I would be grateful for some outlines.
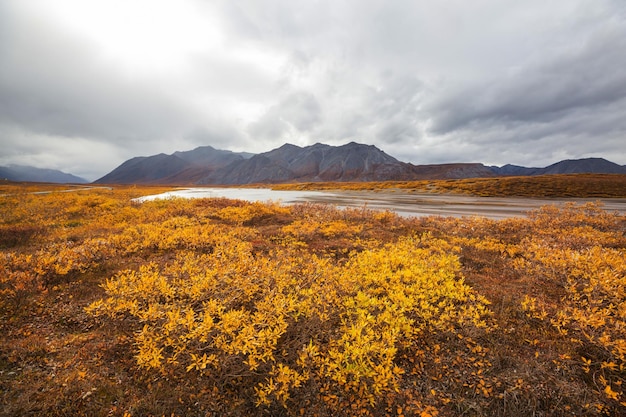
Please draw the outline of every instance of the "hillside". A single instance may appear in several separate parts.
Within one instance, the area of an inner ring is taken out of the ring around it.
[[[0,167],[0,179],[19,182],[38,182],[61,183],[87,183],[88,181],[83,178],[67,173],[58,170],[37,168],[31,166],[15,165],[11,165],[6,167]]]
[[[463,194],[485,197],[578,198],[626,198],[626,174],[553,174],[552,175],[502,176],[485,178],[441,179],[400,181],[362,182],[316,182],[277,184],[270,186],[275,190],[305,190],[314,191],[327,190],[364,191],[399,190],[412,193]]]
[[[478,163],[456,163],[452,164],[443,164],[421,165],[413,166],[413,171],[414,175],[413,179],[417,180],[440,179],[459,179],[476,178],[493,177],[494,173],[488,168],[482,164]]]
[[[162,180],[183,170],[189,168],[191,164],[174,155],[167,155],[163,153],[148,157],[135,157],[125,162],[110,173],[93,182],[96,183],[117,183],[115,184],[150,183],[161,182]]]
[[[530,168],[508,164],[501,167],[493,166],[489,168],[497,175],[508,176],[542,175],[559,174],[626,174],[626,166],[622,166],[609,161],[603,158],[583,158],[585,159],[565,160],[555,163],[544,168]]]
[[[586,159],[570,160],[564,160],[551,165],[541,170],[541,174],[563,174],[586,173],[597,173],[620,174],[626,174],[626,166],[621,166],[602,158],[584,158]]]
[[[126,161],[109,173],[95,181],[93,183],[130,184],[192,184],[214,170],[225,166],[235,161],[243,160],[248,154],[235,153],[230,151],[218,150],[210,146],[203,146],[190,151],[176,152],[172,155],[162,154],[145,157],[136,157]]]
[[[303,148],[290,144],[286,144],[274,150],[256,155],[249,159],[237,162],[213,173],[199,182],[206,184],[236,184],[293,182],[312,181],[375,181],[411,178],[414,174],[414,168],[409,164],[401,162],[375,147],[352,142],[345,145],[336,147],[322,144],[317,144]]]

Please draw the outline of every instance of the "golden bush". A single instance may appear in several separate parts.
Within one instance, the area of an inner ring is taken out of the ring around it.
[[[397,359],[397,349],[412,350],[419,339],[432,332],[456,333],[458,329],[486,328],[487,301],[472,291],[459,276],[459,261],[445,242],[425,236],[421,238],[407,238],[379,249],[354,253],[343,266],[327,259],[284,248],[265,256],[253,255],[249,243],[226,238],[209,254],[180,253],[176,261],[163,267],[152,264],[121,272],[103,285],[108,297],[92,304],[88,309],[90,313],[118,318],[134,318],[140,327],[136,336],[138,365],[168,372],[194,371],[215,379],[235,374],[254,390],[259,406],[276,401],[286,406],[289,400],[303,385],[313,383],[321,388],[321,400],[342,397],[367,409],[398,389],[404,371]]]

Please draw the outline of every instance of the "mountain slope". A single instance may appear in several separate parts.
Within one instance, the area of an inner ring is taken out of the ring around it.
[[[373,181],[409,179],[415,176],[413,165],[398,161],[374,146],[352,143],[336,147],[319,143],[314,145],[303,148],[292,144],[287,144],[268,152],[256,155],[247,160],[238,161],[215,171],[198,182],[204,184],[235,184],[328,181]]]
[[[190,151],[179,151],[172,154],[192,164],[203,166],[219,167],[227,165],[231,162],[244,159],[252,154],[238,153],[230,151],[216,149],[210,146],[202,146]]]
[[[582,173],[599,173],[622,174],[626,174],[626,167],[614,163],[602,158],[584,158],[586,159],[570,160],[564,160],[551,165],[541,170],[543,174],[559,174]]]
[[[162,154],[145,157],[136,157],[126,161],[109,173],[93,183],[144,184],[191,184],[216,169],[245,158],[246,154],[240,154],[229,151],[217,150],[210,146],[203,146],[190,151],[176,152],[172,155]]]
[[[427,179],[460,179],[469,178],[490,177],[495,176],[491,169],[480,163],[454,163],[450,164],[420,165],[414,166],[414,179],[424,180]]]
[[[135,157],[125,162],[108,174],[93,183],[114,183],[118,184],[147,183],[156,183],[189,167],[192,164],[174,155],[167,155],[162,153],[157,155],[146,157]]]
[[[502,176],[523,176],[532,175],[544,168],[532,168],[515,165],[507,164],[501,167],[495,166],[491,166],[490,168],[495,175]]]
[[[622,166],[609,161],[603,158],[585,158],[573,160],[565,160],[555,163],[544,168],[530,168],[508,164],[501,167],[490,167],[493,172],[497,175],[508,176],[542,175],[555,174],[601,173],[610,174],[626,174],[626,166]]]
[[[58,170],[37,168],[36,167],[19,165],[10,165],[6,167],[0,167],[0,179],[5,179],[13,181],[39,182],[60,183],[87,183],[88,181],[83,178],[67,173]]]

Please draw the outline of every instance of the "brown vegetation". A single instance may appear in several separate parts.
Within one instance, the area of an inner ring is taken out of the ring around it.
[[[505,196],[536,197],[565,197],[588,198],[626,198],[626,175],[616,174],[560,174],[555,175],[479,178],[444,180],[401,181],[369,182],[355,182],[303,183],[272,185],[272,189],[281,190],[374,190],[395,189],[411,192],[444,193],[460,193],[488,197]]]
[[[308,204],[285,206],[219,199],[173,200],[133,203],[132,198],[158,191],[145,188],[92,189],[70,193],[29,194],[20,186],[3,185],[0,203],[0,416],[27,415],[73,416],[300,415],[310,416],[351,415],[443,416],[618,415],[626,414],[626,218],[593,204],[544,207],[526,217],[495,221],[482,218],[402,218],[391,213]]]

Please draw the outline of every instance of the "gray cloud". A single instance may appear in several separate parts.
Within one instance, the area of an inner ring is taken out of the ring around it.
[[[300,134],[309,132],[319,124],[321,120],[321,109],[319,104],[315,97],[311,93],[303,92],[295,92],[290,94],[275,105],[271,106],[259,120],[251,124],[249,128],[250,134],[254,137],[273,140],[289,140],[293,133]]]
[[[293,1],[281,0],[212,1],[186,0],[179,5],[146,2],[152,21],[129,14],[127,8],[113,10],[107,19],[125,19],[138,27],[115,40],[116,25],[111,25],[110,33],[90,32],[90,24],[108,30],[71,0],[62,0],[53,7],[44,0],[8,0],[0,4],[0,163],[27,163],[56,168],[95,179],[132,156],[191,149],[201,144],[241,151],[263,152],[288,142],[304,145],[319,142],[342,144],[352,140],[372,144],[401,159],[417,163],[472,161],[499,164],[547,165],[565,157],[603,156],[625,165],[626,60],[626,7],[619,0],[504,1],[500,0],[421,2],[406,0]],[[95,1],[104,13],[117,3]],[[142,63],[142,46],[152,51]],[[76,12],[70,22],[59,17]]]
[[[0,68],[0,121],[28,128],[36,133],[102,139],[125,143],[129,140],[147,141],[164,135],[169,136],[189,122],[188,109],[168,93],[166,87],[159,85],[158,80],[139,80],[126,77],[118,72],[107,63],[99,61],[91,46],[43,24],[37,20],[17,16],[9,36],[11,44],[3,54],[3,64]]]
[[[433,134],[448,137],[459,137],[461,141],[470,141],[482,147],[485,156],[479,160],[502,161],[505,155],[513,162],[539,165],[551,163],[562,158],[574,158],[586,156],[603,156],[622,162],[626,153],[616,144],[626,135],[626,122],[623,115],[626,104],[626,75],[623,70],[626,64],[626,27],[623,23],[601,27],[581,44],[515,71],[511,74],[487,81],[481,80],[473,85],[465,85],[462,89],[443,92],[426,107],[432,123],[430,127]]]
[[[440,97],[430,110],[435,114],[433,130],[439,133],[445,133],[475,123],[486,121],[503,123],[518,122],[550,122],[566,116],[577,109],[609,105],[626,98],[626,73],[622,70],[626,65],[626,26],[620,27],[602,28],[580,47],[553,57],[548,60],[517,71],[512,75],[500,78]]]

